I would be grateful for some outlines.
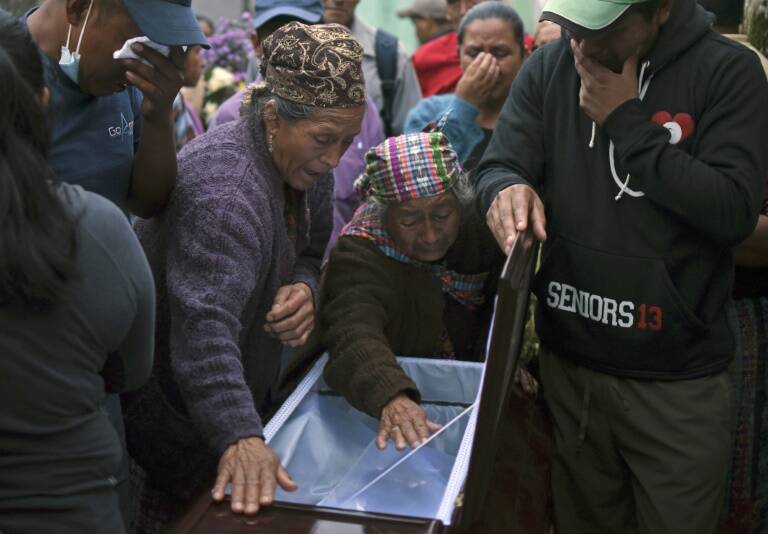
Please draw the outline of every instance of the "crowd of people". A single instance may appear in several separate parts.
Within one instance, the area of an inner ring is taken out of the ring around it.
[[[191,9],[191,0],[45,0],[19,18],[0,9],[0,420],[0,533],[164,532],[206,491],[236,514],[252,515],[273,502],[277,488],[292,492],[298,486],[264,438],[264,427],[302,371],[327,352],[324,378],[350,405],[378,420],[377,447],[415,448],[441,427],[422,408],[419,388],[397,362],[397,355],[483,362],[499,274],[518,233],[530,230],[543,245],[535,279],[537,356],[514,377],[524,395],[541,404],[552,431],[548,492],[535,496],[549,513],[541,527],[556,532],[768,532],[768,126],[768,62],[738,34],[744,7],[714,0],[548,0],[537,27],[528,33],[512,2],[501,0],[416,0],[398,16],[412,20],[421,46],[410,56],[395,35],[371,25],[356,13],[359,0],[255,0],[247,81],[204,122],[198,90],[215,24]]]

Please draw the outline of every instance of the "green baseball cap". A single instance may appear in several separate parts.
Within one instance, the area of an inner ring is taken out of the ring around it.
[[[544,7],[540,19],[554,22],[572,31],[577,30],[600,31],[606,29],[615,22],[634,4],[644,3],[649,0],[549,0]]]

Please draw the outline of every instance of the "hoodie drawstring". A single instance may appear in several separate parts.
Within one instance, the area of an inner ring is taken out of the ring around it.
[[[630,178],[630,174],[627,174],[626,179],[622,182],[617,173],[615,163],[615,146],[611,139],[609,147],[609,159],[610,167],[613,179],[620,188],[618,193],[615,197],[615,201],[619,201],[625,192],[629,195],[636,198],[644,196],[643,191],[635,191],[629,188],[628,185]],[[640,101],[643,100],[648,90],[653,74],[651,74],[644,82],[644,75],[651,62],[647,61],[642,64],[639,79],[638,88]]]
[[[591,149],[595,147],[594,146],[596,135],[596,124],[593,120],[592,124],[592,128],[591,137],[589,144],[589,148]]]

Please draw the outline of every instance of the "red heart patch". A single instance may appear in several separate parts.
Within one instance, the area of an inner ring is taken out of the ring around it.
[[[668,112],[664,111],[660,111],[653,114],[652,119],[653,122],[667,128],[670,132],[671,137],[670,144],[677,144],[686,140],[695,130],[695,122],[691,115],[684,113],[677,113],[674,117]]]
[[[679,113],[674,116],[672,120],[677,123],[681,126],[682,132],[681,142],[685,140],[692,135],[695,130],[695,122],[692,116],[686,113]]]
[[[653,122],[659,125],[663,125],[668,122],[672,121],[672,115],[668,112],[664,111],[660,111],[653,114],[652,119]]]

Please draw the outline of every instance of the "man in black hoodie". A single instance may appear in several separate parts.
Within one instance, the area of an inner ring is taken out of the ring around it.
[[[547,239],[535,287],[539,303],[536,323],[543,347],[541,362],[543,389],[555,425],[556,449],[552,470],[555,516],[558,532],[714,532],[723,497],[729,449],[729,391],[726,370],[735,346],[726,316],[733,276],[733,248],[754,230],[768,168],[768,84],[755,54],[711,31],[711,17],[692,0],[549,0],[541,17],[565,27],[565,38],[534,53],[517,76],[479,170],[479,205],[502,248],[509,249],[517,233],[531,225],[539,240]]]

